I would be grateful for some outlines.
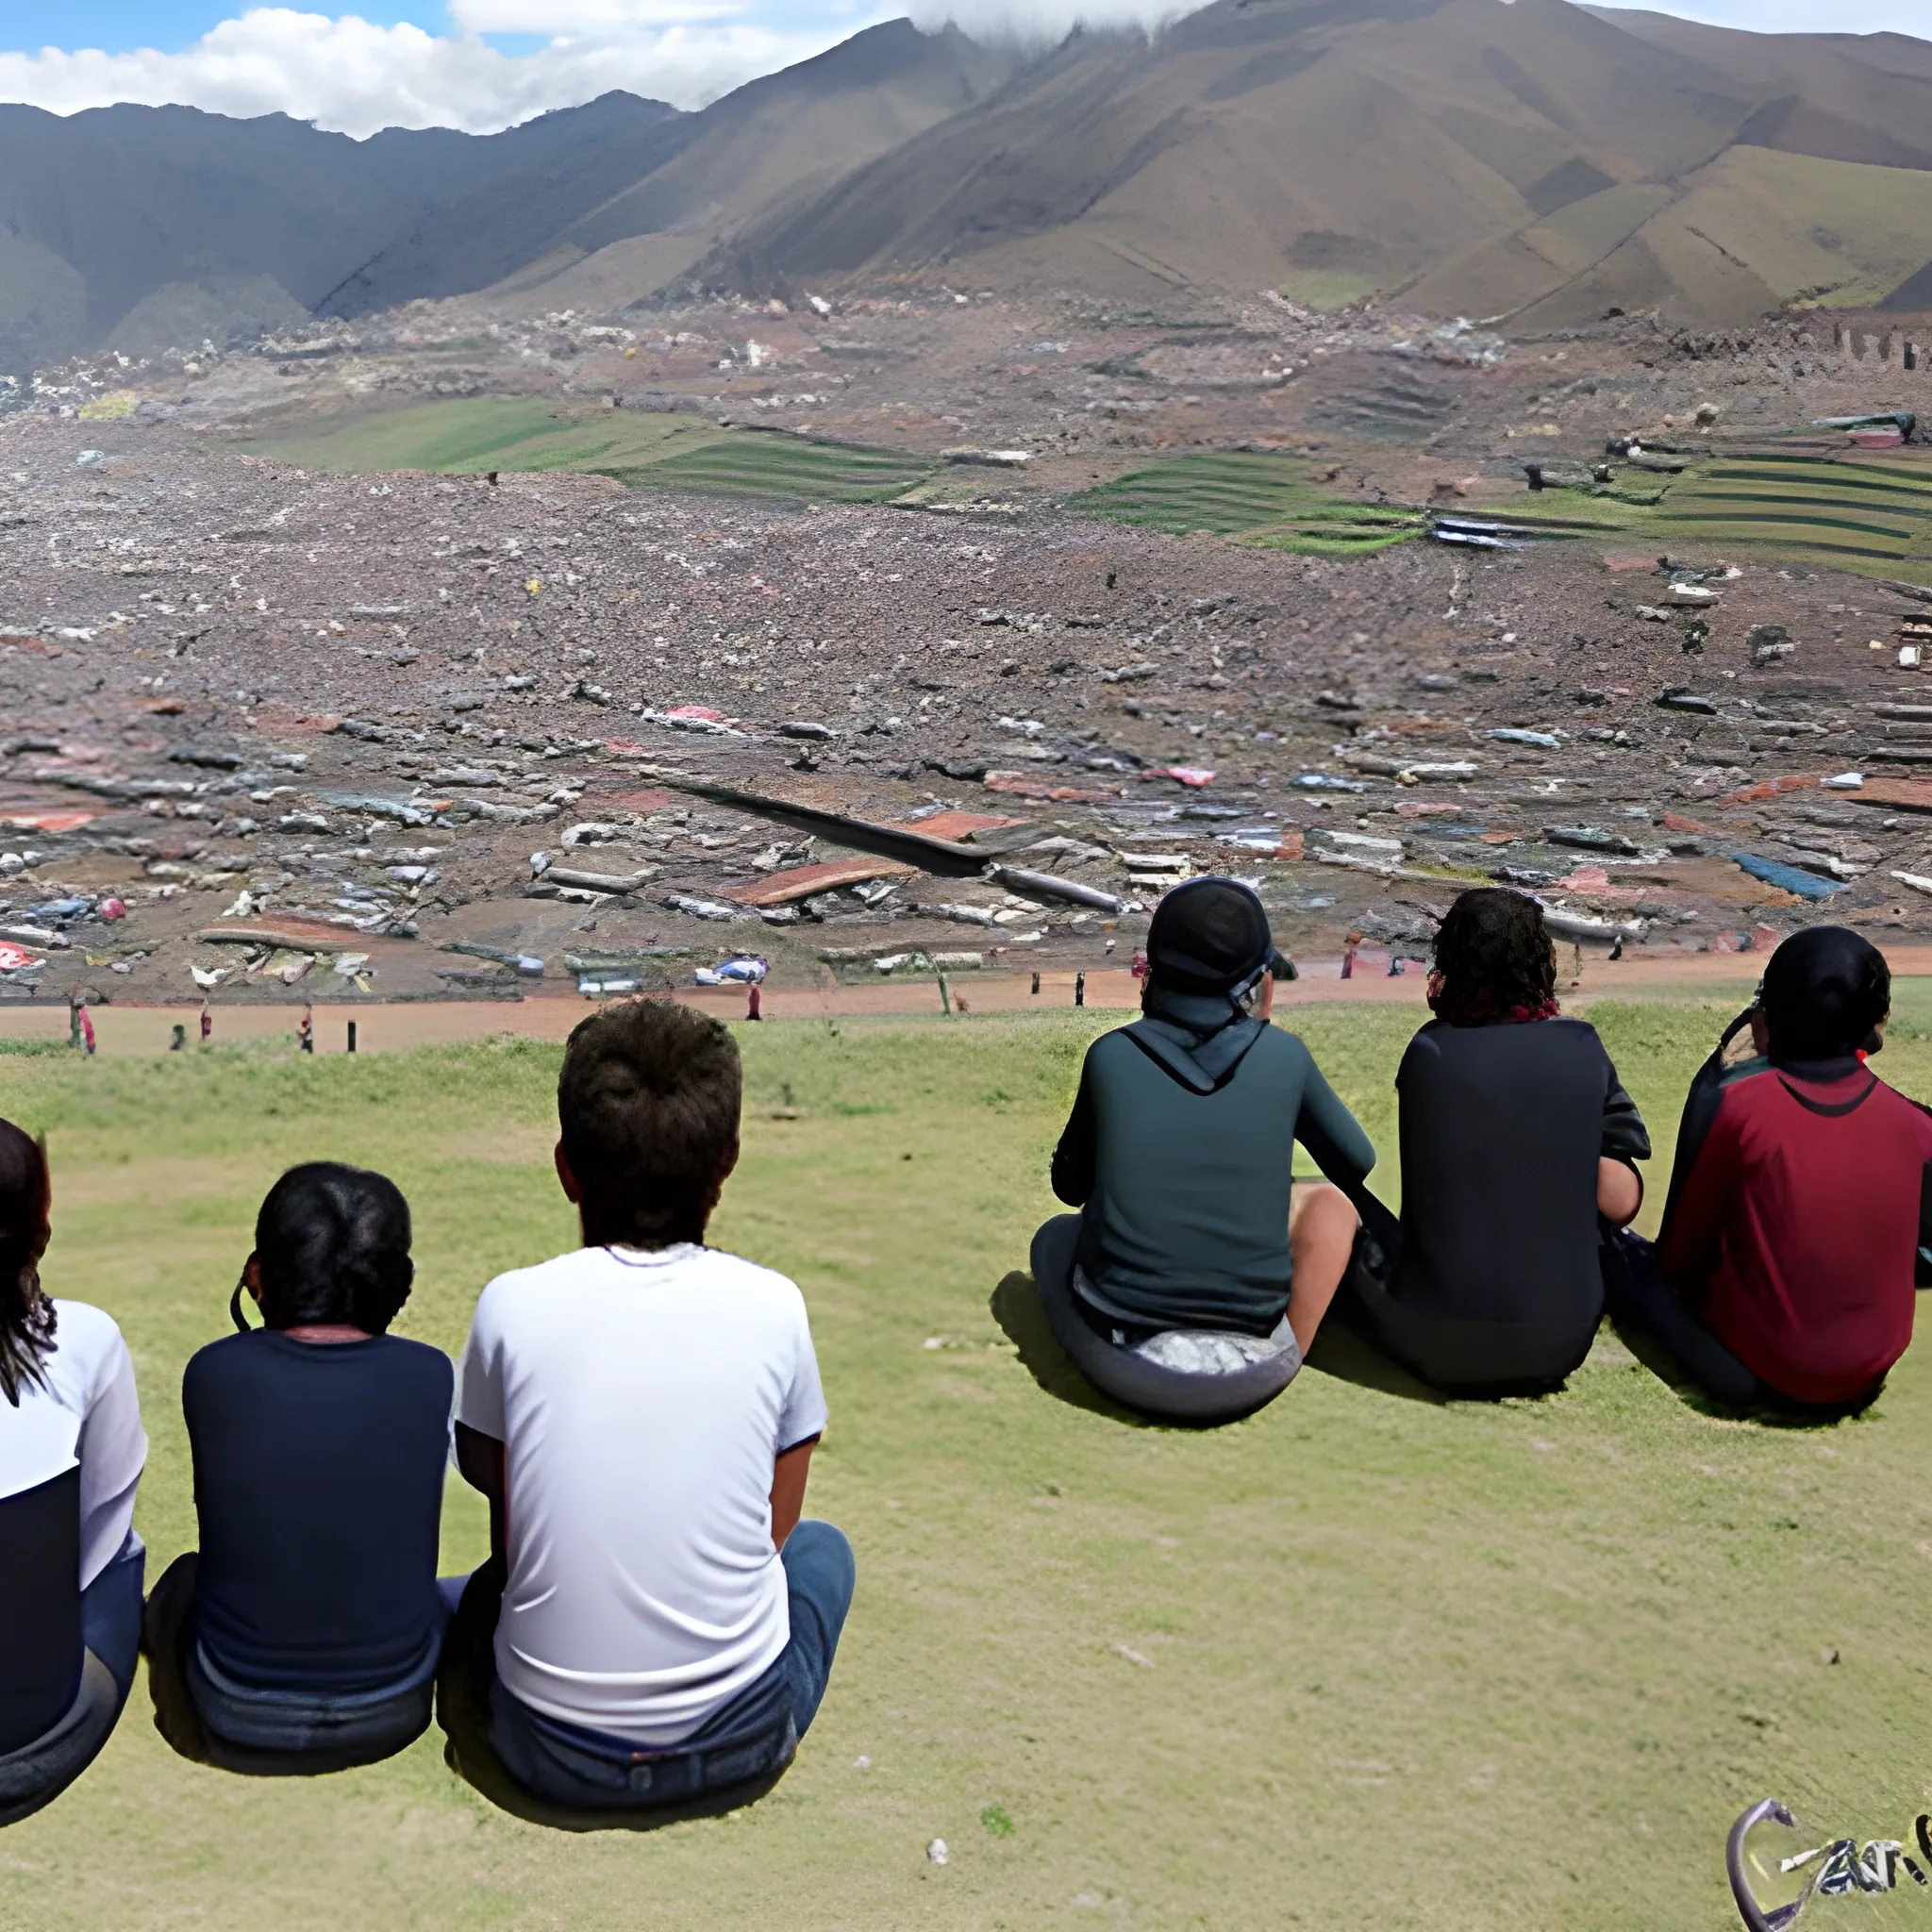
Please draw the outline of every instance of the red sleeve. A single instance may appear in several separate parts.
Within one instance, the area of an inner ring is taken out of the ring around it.
[[[1657,1259],[1662,1272],[1681,1290],[1699,1299],[1714,1276],[1720,1259],[1724,1219],[1740,1169],[1739,1109],[1735,1091],[1725,1095],[1682,1189],[1668,1233],[1658,1245]]]

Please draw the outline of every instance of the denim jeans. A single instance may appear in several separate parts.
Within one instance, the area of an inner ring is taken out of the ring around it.
[[[840,1530],[823,1522],[806,1519],[793,1529],[780,1555],[788,1584],[791,1635],[786,1650],[766,1673],[684,1741],[657,1751],[544,1717],[513,1698],[490,1671],[487,1703],[489,1745],[516,1785],[554,1806],[583,1811],[640,1811],[679,1804],[770,1778],[785,1769],[823,1700],[857,1581],[851,1544]]]
[[[325,1773],[379,1761],[402,1750],[423,1733],[432,1717],[438,1646],[433,1643],[418,1668],[395,1684],[373,1692],[281,1691],[245,1685],[229,1678],[207,1654],[195,1635],[193,1608],[197,1558],[192,1552],[169,1566],[148,1599],[143,1629],[157,1727],[181,1756],[245,1774],[302,1774]]]

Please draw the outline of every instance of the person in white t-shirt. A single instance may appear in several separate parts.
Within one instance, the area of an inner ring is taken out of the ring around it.
[[[803,1296],[789,1278],[703,1244],[708,1223],[739,1156],[741,1074],[737,1047],[723,1024],[677,1004],[640,1001],[607,1008],[572,1034],[559,1083],[558,1179],[580,1215],[584,1246],[546,1263],[496,1277],[482,1292],[458,1374],[456,1439],[460,1471],[491,1501],[493,1561],[472,1579],[446,1646],[441,1707],[459,1768],[473,1776],[491,1756],[525,1793],[570,1809],[642,1811],[761,1784],[784,1770],[821,1701],[856,1583],[851,1545],[832,1525],[800,1520],[809,1464],[827,1418]]]
[[[131,1527],[136,1493],[146,1453],[131,1359],[116,1324],[98,1308],[44,1295],[38,1268],[51,1238],[51,1188],[45,1149],[14,1124],[0,1120],[0,1825],[15,1823],[51,1802],[81,1774],[108,1740],[132,1685],[140,1639],[145,1548]]]

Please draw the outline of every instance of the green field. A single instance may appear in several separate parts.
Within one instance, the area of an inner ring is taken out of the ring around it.
[[[660,488],[700,494],[800,498],[839,503],[876,503],[901,495],[935,474],[938,460],[822,441],[777,432],[723,429],[705,418],[610,409],[569,409],[541,399],[491,397],[427,404],[252,441],[241,448],[313,468],[369,474],[411,470],[454,474],[568,471],[609,475],[633,488]]]
[[[493,1811],[444,1769],[436,1732],[391,1763],[324,1780],[246,1781],[175,1759],[151,1728],[143,1688],[97,1766],[54,1807],[0,1838],[0,1924],[45,1932],[389,1928],[957,1928],[1286,1926],[1595,1932],[1733,1925],[1718,1862],[1729,1818],[1767,1791],[1795,1805],[1812,1844],[1840,1832],[1908,1839],[1932,1774],[1932,1686],[1920,1663],[1932,1523],[1932,1355],[1909,1356],[1869,1419],[1825,1430],[1775,1429],[1707,1416],[1641,1370],[1608,1332],[1566,1392],[1545,1402],[1442,1406],[1331,1336],[1290,1393],[1251,1422],[1207,1434],[1140,1426],[1086,1397],[1012,1278],[1048,1199],[1043,1170],[1096,1016],[774,1024],[747,1030],[747,1144],[716,1239],[796,1276],[808,1295],[833,1415],[808,1507],[844,1525],[858,1550],[860,1590],[825,1706],[791,1774],[750,1813],[644,1834],[553,1834]],[[402,1327],[454,1351],[483,1281],[572,1240],[548,1163],[556,1049],[500,1043],[357,1059],[231,1051],[140,1060],[0,1054],[0,1112],[50,1132],[58,1195],[50,1289],[108,1307],[133,1345],[153,1448],[138,1516],[155,1574],[193,1535],[177,1381],[189,1353],[221,1332],[260,1192],[296,1158],[343,1157],[391,1172],[415,1204],[420,1283]],[[1727,1012],[1680,1004],[1596,1009],[1607,1042],[1658,1134],[1661,1175],[1683,1084]],[[1307,1008],[1295,1021],[1384,1151],[1393,1148],[1392,1071],[1413,1016],[1365,1008]],[[1813,1907],[1818,1924],[1916,1925],[1931,1908],[1907,1892]],[[444,1539],[453,1570],[483,1554],[482,1512],[453,1485]],[[1932,1043],[1900,1037],[1884,1070],[1911,1092],[1932,1096]]]
[[[1419,511],[1356,504],[1310,481],[1306,462],[1263,452],[1196,452],[1163,459],[1073,498],[1067,507],[1071,513],[1184,534],[1202,531],[1295,553],[1346,558],[1371,556],[1421,533],[1426,523]]]

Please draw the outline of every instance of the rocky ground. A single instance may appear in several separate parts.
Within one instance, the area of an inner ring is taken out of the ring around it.
[[[1493,346],[1361,316],[1338,325],[1266,305],[1205,331],[947,300],[817,317],[708,312],[587,327],[572,317],[461,337],[446,314],[242,355],[46,375],[0,427],[0,999],[422,997],[680,984],[741,953],[768,958],[774,978],[1124,963],[1171,883],[1210,870],[1256,879],[1291,947],[1333,955],[1350,939],[1421,957],[1441,909],[1467,883],[1496,878],[1539,893],[1568,941],[1672,952],[1757,947],[1819,910],[1905,938],[1931,935],[1932,795],[1910,776],[1918,743],[1932,763],[1932,700],[1901,658],[1932,598],[1768,558],[1659,559],[1576,542],[1489,554],[1418,542],[1347,563],[1081,521],[1064,498],[1157,451],[1244,444],[1306,450],[1364,501],[1518,503],[1524,459],[1597,459],[1611,434],[1741,434],[1875,404],[1923,378],[1836,355],[1815,322],[1721,342],[1627,320],[1588,339]],[[980,472],[949,513],[674,497],[577,475],[345,477],[234,453],[224,440],[358,406],[516,389],[538,394],[683,397],[685,407],[888,446],[1025,448],[1024,473]]]

